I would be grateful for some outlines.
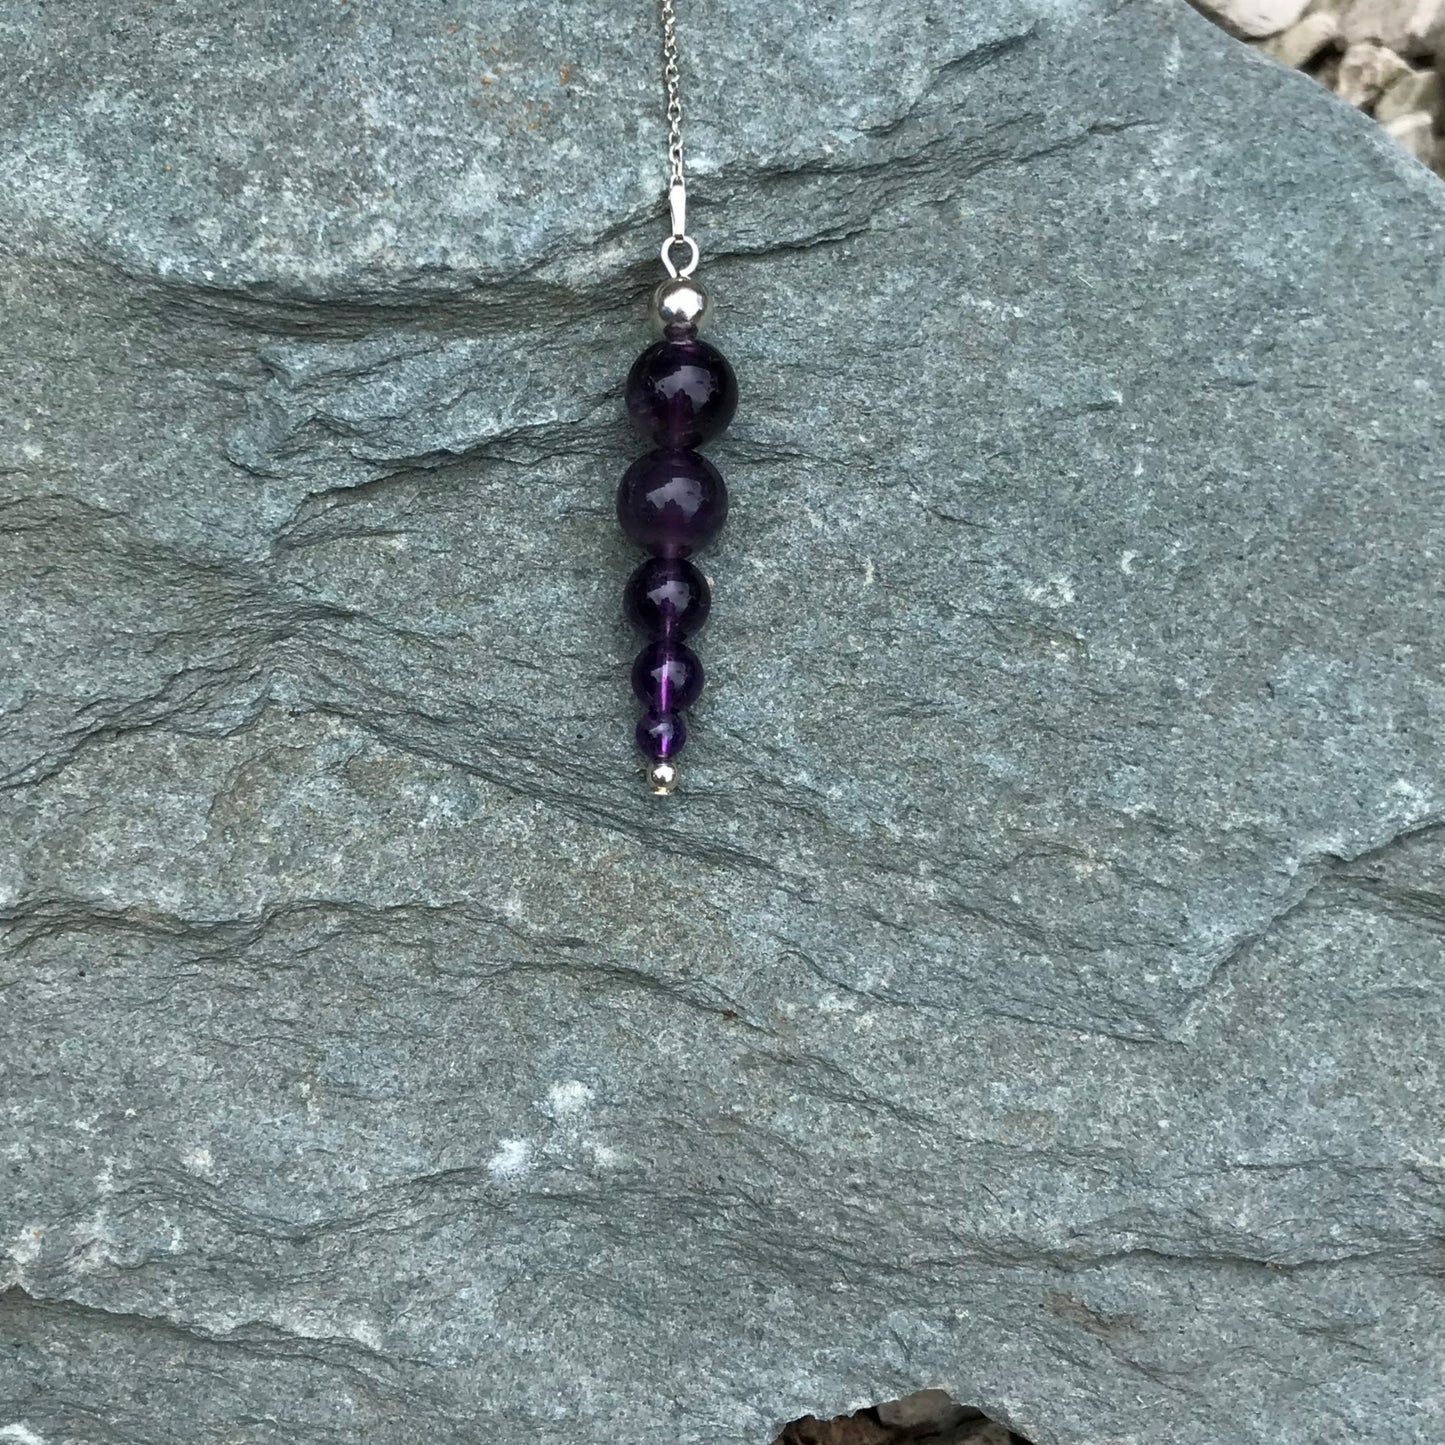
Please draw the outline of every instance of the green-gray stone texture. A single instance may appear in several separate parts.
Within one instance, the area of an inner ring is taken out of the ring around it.
[[[1445,1435],[1441,1045],[1445,189],[1362,117],[1171,3],[682,4],[693,230],[744,401],[715,458],[733,493],[682,792],[657,801],[638,779],[619,591],[634,560],[611,515],[616,478],[638,450],[620,407],[665,232],[657,22],[649,3],[0,3],[0,637],[0,1440],[27,1445],[766,1445],[782,1423],[941,1385],[1042,1445],[1437,1444]]]

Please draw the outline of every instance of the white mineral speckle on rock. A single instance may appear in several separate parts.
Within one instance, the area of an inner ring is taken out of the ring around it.
[[[561,1120],[578,1115],[590,1106],[594,1098],[594,1091],[582,1081],[571,1079],[552,1084],[548,1089],[547,1100],[548,1110],[554,1118]]]
[[[384,1348],[384,1337],[380,1329],[373,1323],[366,1321],[353,1322],[348,1331],[350,1337],[369,1349],[379,1352]]]
[[[39,1227],[30,1226],[20,1230],[9,1242],[6,1251],[15,1263],[23,1265],[36,1259],[40,1255],[43,1232]]]
[[[1042,584],[1032,584],[1026,590],[1026,595],[1033,601],[1053,609],[1062,608],[1075,602],[1075,595],[1073,583],[1067,576],[1055,575]]]
[[[12,1445],[47,1445],[46,1439],[22,1422],[13,1422],[0,1428],[0,1441],[12,1442]]]
[[[514,1180],[524,1176],[529,1171],[533,1148],[528,1140],[517,1138],[502,1140],[496,1152],[487,1160],[487,1168],[494,1178],[500,1180]]]

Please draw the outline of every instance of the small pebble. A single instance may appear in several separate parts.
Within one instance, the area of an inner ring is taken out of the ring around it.
[[[1262,39],[1279,33],[1294,24],[1305,10],[1309,0],[1196,0],[1198,8],[1211,19],[1236,36],[1247,39]]]
[[[1324,51],[1338,42],[1340,34],[1339,20],[1327,9],[1308,14],[1288,29],[1264,43],[1263,49],[1275,59],[1291,68],[1303,68]]]
[[[1444,0],[1353,0],[1342,9],[1339,22],[1343,43],[1347,46],[1359,43],[1375,43],[1409,58],[1419,58],[1428,53],[1429,37],[1439,20]]]
[[[1362,109],[1371,106],[1390,85],[1410,72],[1410,67],[1398,55],[1382,46],[1371,43],[1359,43],[1349,47],[1342,58],[1335,87],[1337,93],[1348,102]]]
[[[1374,107],[1374,117],[1389,128],[1390,123],[1418,112],[1424,112],[1428,118],[1438,116],[1441,110],[1443,82],[1436,70],[1412,70],[1398,78],[1385,89]]]
[[[1432,117],[1426,112],[1414,112],[1390,121],[1385,128],[1400,144],[1424,164],[1431,165],[1435,159],[1436,141]]]
[[[876,1407],[880,1422],[896,1430],[926,1430],[936,1433],[957,1427],[967,1421],[982,1421],[981,1412],[960,1405],[943,1389],[921,1390],[902,1398],[882,1403]]]

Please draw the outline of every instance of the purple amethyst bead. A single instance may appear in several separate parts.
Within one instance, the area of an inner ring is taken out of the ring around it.
[[[682,558],[704,547],[721,532],[728,513],[727,489],[718,470],[697,452],[655,450],[640,457],[624,474],[617,493],[617,512],[621,528],[633,542],[660,557]]]
[[[638,699],[651,711],[664,713],[684,711],[695,702],[702,691],[704,676],[701,662],[693,651],[680,641],[665,639],[650,644],[640,652],[634,663],[631,676],[633,690]]]
[[[628,374],[625,391],[627,409],[639,431],[656,445],[667,448],[692,448],[722,433],[735,415],[738,398],[737,380],[723,353],[696,336],[695,330],[673,326],[665,337],[641,352]]]
[[[660,761],[674,758],[682,751],[686,743],[687,733],[683,719],[675,713],[648,710],[638,722],[635,735],[638,747],[652,761]]]
[[[624,612],[633,626],[650,638],[657,639],[666,637],[680,640],[700,630],[709,615],[711,599],[708,583],[696,566],[681,558],[653,557],[643,562],[629,578],[624,594]]]

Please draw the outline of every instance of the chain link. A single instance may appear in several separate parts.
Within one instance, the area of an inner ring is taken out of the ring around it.
[[[667,99],[669,180],[667,193],[671,220],[671,233],[662,245],[661,258],[670,278],[690,277],[698,265],[699,255],[697,244],[687,233],[686,218],[687,201],[683,159],[682,128],[683,116],[674,0],[661,0],[663,76]],[[674,254],[679,248],[687,248],[687,262],[679,268]]]
[[[682,133],[682,108],[674,0],[661,0],[661,14],[663,33],[663,74],[667,97],[666,114],[669,126],[670,187],[684,187]]]

